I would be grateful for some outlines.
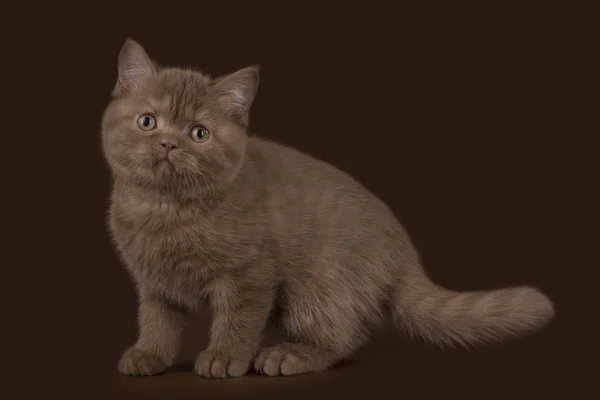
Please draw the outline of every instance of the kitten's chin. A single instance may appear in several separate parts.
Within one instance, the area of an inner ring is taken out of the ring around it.
[[[174,164],[171,160],[163,159],[158,161],[154,164],[152,169],[155,174],[156,178],[162,179],[167,178],[172,176],[175,170]]]

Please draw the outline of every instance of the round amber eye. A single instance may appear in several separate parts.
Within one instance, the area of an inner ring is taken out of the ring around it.
[[[200,143],[204,142],[208,139],[210,135],[209,131],[205,128],[201,126],[197,126],[199,127],[194,127],[191,131],[190,135],[192,140],[198,143]]]
[[[147,131],[153,130],[156,126],[156,120],[154,116],[149,114],[144,114],[140,116],[139,116],[137,120],[137,124],[140,129]]]

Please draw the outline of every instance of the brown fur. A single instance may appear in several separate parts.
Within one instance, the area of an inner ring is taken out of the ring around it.
[[[407,234],[386,205],[348,175],[330,165],[282,145],[247,136],[248,113],[258,87],[258,68],[250,67],[215,80],[197,71],[160,67],[151,61],[138,43],[128,39],[119,55],[119,79],[102,121],[103,150],[114,179],[109,222],[114,241],[139,291],[139,340],[123,355],[118,368],[123,374],[155,375],[174,363],[186,314],[206,301],[214,313],[209,347],[197,357],[195,372],[206,377],[244,376],[254,360],[255,370],[268,375],[288,375],[323,370],[354,352],[366,338],[370,326],[383,320],[385,309],[391,311],[401,329],[442,345],[467,345],[505,338],[539,328],[553,316],[552,302],[536,288],[522,287],[460,294],[439,287],[428,279]],[[260,350],[261,336],[275,305],[279,311],[279,322],[288,342]],[[154,130],[144,131],[135,124],[139,114],[153,113],[158,123]],[[196,144],[187,134],[200,123],[212,133],[207,141]],[[159,142],[166,140],[178,147],[170,153],[171,162],[158,162],[166,152]]]

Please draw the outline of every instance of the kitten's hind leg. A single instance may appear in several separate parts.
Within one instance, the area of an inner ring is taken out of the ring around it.
[[[255,370],[260,373],[271,376],[275,376],[282,375],[287,376],[311,372],[324,371],[339,359],[332,351],[323,349],[317,346],[304,343],[285,342],[278,345],[266,348],[261,351],[254,364]]]
[[[262,350],[254,362],[254,366],[257,372],[270,376],[299,374],[326,370],[349,355],[361,345],[366,335],[363,315],[367,314],[369,310],[356,298],[351,297],[341,288],[334,292],[330,291],[306,290],[298,285],[295,290],[289,290],[287,294],[288,299],[299,299],[286,302],[281,322],[282,327],[288,338],[286,342]]]

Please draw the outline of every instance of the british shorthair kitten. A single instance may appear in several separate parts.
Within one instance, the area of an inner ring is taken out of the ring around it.
[[[408,236],[388,207],[349,175],[324,162],[287,147],[247,135],[248,113],[258,88],[259,69],[252,66],[215,79],[194,70],[162,67],[153,62],[139,44],[128,38],[118,57],[118,80],[102,121],[102,148],[113,177],[109,222],[113,239],[137,288],[139,299],[139,338],[122,356],[118,368],[125,375],[158,375],[175,362],[187,313],[207,303],[213,314],[209,346],[196,357],[195,372],[208,378],[240,377],[251,369],[270,376],[298,374],[324,370],[353,353],[367,339],[368,329],[390,313],[401,330],[442,346],[468,346],[523,334],[542,327],[554,314],[552,302],[536,288],[525,286],[489,291],[459,292],[443,288],[430,281]],[[261,349],[262,334],[275,308],[285,342]]]

